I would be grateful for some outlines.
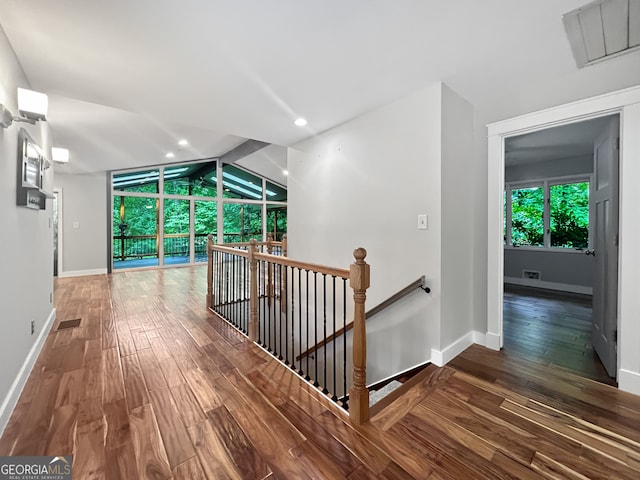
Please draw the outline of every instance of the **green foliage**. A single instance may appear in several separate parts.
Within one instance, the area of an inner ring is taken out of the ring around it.
[[[562,248],[587,248],[588,244],[589,222],[589,182],[579,182],[549,186],[550,246]],[[529,187],[511,190],[512,199],[512,244],[516,246],[544,246],[544,194],[543,187]],[[506,195],[505,197],[505,223],[506,221]]]
[[[194,226],[196,234],[211,234],[216,235],[217,231],[217,203],[210,201],[195,201],[195,213]]]
[[[588,248],[589,216],[589,186],[588,182],[567,184],[550,186],[550,225],[551,247],[577,248]]]
[[[544,242],[543,201],[543,187],[532,187],[512,190],[512,241],[513,245],[519,245],[542,246]]]
[[[258,204],[242,204],[230,203],[224,205],[224,242],[243,242],[248,241],[252,238],[260,239],[262,234],[262,206]]]

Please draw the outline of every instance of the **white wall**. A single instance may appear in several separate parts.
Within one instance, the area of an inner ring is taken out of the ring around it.
[[[407,299],[367,321],[368,383],[429,360],[436,354],[442,361],[442,351],[472,330],[473,204],[473,107],[445,85],[437,83],[400,100],[371,112],[297,145],[289,151],[289,257],[345,268],[352,261],[351,252],[358,246],[366,247],[371,268],[371,286],[368,292],[367,309],[373,307],[424,274],[432,291],[428,296],[419,291]],[[428,214],[428,230],[417,230],[418,214]]]
[[[4,428],[39,351],[40,340],[44,339],[55,315],[50,297],[53,291],[53,247],[51,222],[52,212],[51,200],[46,201],[47,209],[42,211],[16,206],[17,161],[18,133],[20,128],[26,126],[31,136],[50,157],[50,132],[47,124],[41,122],[34,126],[22,123],[15,123],[7,129],[0,129],[0,222],[3,232],[0,238],[0,365],[0,435]],[[17,115],[16,87],[30,87],[4,32],[0,27],[0,102]],[[52,190],[52,168],[46,171],[45,188]],[[30,326],[32,319],[35,323],[35,333],[31,335]]]
[[[473,223],[473,183],[476,179],[473,175],[473,106],[445,85],[443,85],[442,92],[442,237],[442,314],[441,337],[439,350],[443,350],[473,329],[472,307]]]
[[[55,186],[62,188],[62,213],[63,225],[58,226],[62,234],[62,264],[59,268],[59,276],[106,273],[108,261],[107,254],[107,224],[109,220],[107,214],[107,173],[89,174],[64,174],[57,170],[55,176]]]
[[[288,179],[289,256],[296,259],[346,268],[353,260],[352,253],[355,247],[365,247],[368,253],[366,260],[371,266],[371,287],[368,291],[367,309],[371,308],[424,274],[433,293],[414,296],[419,308],[409,308],[411,319],[381,314],[373,318],[368,337],[368,369],[382,377],[385,373],[371,366],[393,363],[398,369],[407,368],[416,364],[415,352],[394,348],[396,335],[409,335],[424,362],[430,358],[432,348],[439,348],[441,280],[441,87],[438,83],[301,143],[289,150]],[[417,216],[421,213],[429,214],[429,230],[417,230]],[[394,328],[398,322],[404,324],[402,329]]]

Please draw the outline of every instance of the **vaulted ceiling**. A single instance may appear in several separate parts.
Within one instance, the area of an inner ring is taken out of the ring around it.
[[[582,5],[584,0],[446,0],[269,0],[0,0],[0,23],[16,53],[33,89],[50,94],[50,121],[56,144],[70,148],[73,165],[70,171],[89,171],[162,163],[179,138],[188,138],[190,145],[177,152],[173,161],[220,155],[249,138],[286,146],[339,124],[436,81],[443,81],[473,104],[489,102],[507,92],[546,81],[576,69],[560,16]],[[300,115],[310,122],[302,129],[292,123]]]

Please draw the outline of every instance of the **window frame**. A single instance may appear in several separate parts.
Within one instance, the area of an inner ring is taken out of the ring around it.
[[[505,233],[504,250],[522,250],[556,252],[584,254],[584,248],[577,248],[557,247],[551,246],[551,239],[550,226],[551,221],[550,210],[550,187],[552,186],[576,183],[589,183],[589,211],[590,215],[588,231],[587,248],[591,248],[592,242],[593,226],[591,220],[591,194],[593,187],[593,174],[580,174],[566,176],[542,178],[523,181],[505,182],[504,186],[505,206]],[[520,245],[513,245],[512,240],[512,196],[511,191],[526,188],[538,188],[543,187],[543,246]]]

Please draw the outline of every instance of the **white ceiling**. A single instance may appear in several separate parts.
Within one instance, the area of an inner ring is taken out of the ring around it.
[[[535,0],[325,0],[316,2],[299,0],[55,0],[0,0],[0,21],[34,90],[50,94],[50,122],[56,144],[71,149],[70,172],[92,171],[160,163],[179,137],[187,137],[193,149],[179,153],[186,158],[219,155],[249,138],[286,146],[339,124],[436,81],[443,81],[473,104],[485,103],[510,91],[561,76],[576,69],[560,16],[582,5],[585,0],[558,0],[543,2]],[[305,116],[310,124],[302,129],[292,124],[297,116]]]

